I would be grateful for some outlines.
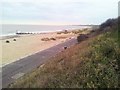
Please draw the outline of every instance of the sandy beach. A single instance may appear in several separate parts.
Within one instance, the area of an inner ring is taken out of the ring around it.
[[[1,54],[0,58],[2,58],[2,62],[0,62],[1,65],[2,63],[2,67],[3,66],[10,63],[20,59],[21,58],[28,56],[35,53],[46,49],[61,43],[68,39],[69,39],[69,38],[74,36],[74,34],[65,34],[49,33],[45,33],[47,34],[43,34],[27,35],[22,35],[18,37],[17,37],[8,38],[0,40],[0,50],[2,50],[2,52],[0,52],[0,56]],[[40,40],[43,38],[56,38],[56,40],[44,41]],[[10,43],[6,43],[7,39],[9,42]],[[13,40],[16,39],[16,41]]]

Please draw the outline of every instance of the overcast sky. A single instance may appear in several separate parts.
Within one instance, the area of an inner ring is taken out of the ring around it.
[[[2,23],[11,24],[33,24],[52,25],[56,25],[81,24],[99,24],[109,18],[114,18],[118,16],[118,1],[120,0],[2,0],[0,8],[2,9]]]

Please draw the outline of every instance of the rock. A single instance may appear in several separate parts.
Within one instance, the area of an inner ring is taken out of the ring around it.
[[[7,40],[6,43],[10,43],[11,42]]]
[[[77,41],[80,42],[88,38],[88,35],[84,34],[80,34],[77,38]]]

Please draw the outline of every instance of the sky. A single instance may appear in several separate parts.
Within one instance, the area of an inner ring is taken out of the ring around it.
[[[47,25],[71,25],[90,24],[100,24],[109,18],[114,18],[118,17],[118,1],[120,0],[3,0],[1,1],[0,2],[0,10],[2,11],[1,15],[1,19],[2,21],[0,23],[5,24],[30,24]]]

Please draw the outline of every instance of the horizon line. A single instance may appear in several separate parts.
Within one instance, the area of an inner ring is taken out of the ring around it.
[[[0,25],[41,25],[45,26],[43,25],[48,26],[46,25],[51,26],[86,26],[97,25],[101,25],[99,24],[8,24],[10,23],[6,24],[8,23],[1,24],[0,22]]]

